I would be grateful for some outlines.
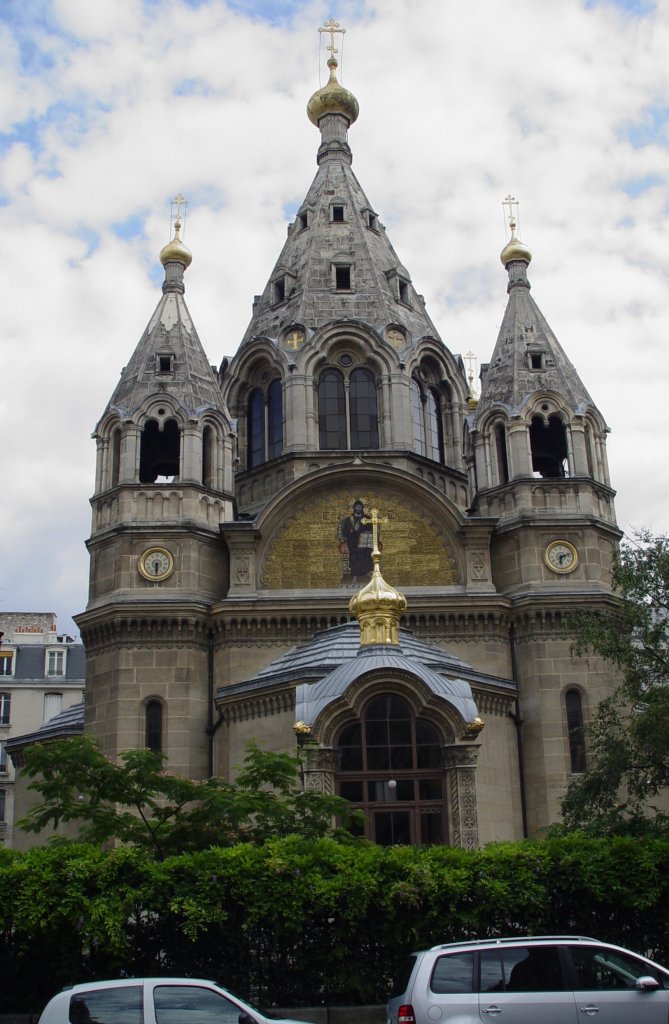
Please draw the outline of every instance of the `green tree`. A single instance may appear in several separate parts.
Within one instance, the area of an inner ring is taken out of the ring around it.
[[[344,829],[332,824],[336,817],[345,826],[356,816],[346,800],[339,797],[301,788],[302,760],[296,756],[262,751],[253,743],[248,745],[245,760],[234,784],[215,778],[191,780],[165,770],[163,756],[146,749],[123,751],[116,763],[105,756],[90,737],[82,736],[27,747],[23,772],[32,779],[29,788],[39,793],[42,799],[18,824],[23,830],[37,833],[50,826],[56,828],[62,823],[73,822],[78,826],[77,840],[101,845],[112,840],[149,850],[160,860],[172,854],[243,842],[260,843],[267,838],[297,834],[311,839],[326,836],[351,838]]]
[[[622,544],[614,564],[612,584],[620,604],[612,611],[573,614],[568,626],[576,632],[575,654],[583,655],[591,651],[605,658],[621,679],[612,695],[599,704],[588,729],[588,770],[571,784],[562,803],[564,825],[569,829],[583,828],[596,832],[666,831],[669,818],[657,805],[656,798],[669,795],[669,537],[640,530]]]

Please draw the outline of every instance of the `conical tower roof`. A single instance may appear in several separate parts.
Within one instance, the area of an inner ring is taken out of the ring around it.
[[[347,139],[348,128],[358,116],[358,104],[354,96],[338,84],[336,77],[337,60],[332,56],[329,61],[330,81],[311,97],[307,108],[309,118],[320,129],[321,141],[317,157],[318,171],[289,231],[287,239],[264,292],[255,300],[253,316],[241,344],[262,335],[274,339],[288,326],[299,323],[309,333],[332,321],[359,320],[380,331],[395,323],[404,328],[409,342],[425,336],[438,337],[436,329],[425,310],[422,297],[415,294],[409,278],[352,169],[352,154]],[[339,289],[336,284],[336,266],[351,267],[351,288]],[[277,282],[282,290],[277,295]]]
[[[127,366],[123,368],[120,378],[106,410],[113,409],[124,417],[132,416],[148,396],[160,391],[175,397],[188,414],[199,414],[207,408],[225,410],[215,372],[208,360],[188,310],[184,297],[184,273],[193,258],[180,237],[181,222],[178,216],[174,226],[174,238],[161,250],[160,257],[165,269],[165,277],[162,287],[162,296]]]
[[[492,405],[500,404],[512,412],[519,410],[531,394],[543,390],[551,390],[560,394],[575,412],[582,411],[584,407],[594,405],[578,374],[531,295],[527,270],[532,257],[530,251],[515,235],[516,223],[511,220],[511,241],[503,248],[500,258],[508,273],[508,302],[490,363],[485,372],[477,412],[478,419]]]

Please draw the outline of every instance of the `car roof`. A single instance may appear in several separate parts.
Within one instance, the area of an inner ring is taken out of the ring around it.
[[[529,936],[494,937],[484,939],[470,940],[436,945],[420,952],[424,952],[456,948],[504,945],[555,942],[584,942],[602,944],[600,940],[591,937],[579,935],[535,935]]]
[[[218,983],[210,979],[178,977],[133,977],[79,983],[65,987],[62,991],[71,993],[115,987],[135,986],[146,983],[158,982],[162,984],[214,985],[218,988],[222,988]]]

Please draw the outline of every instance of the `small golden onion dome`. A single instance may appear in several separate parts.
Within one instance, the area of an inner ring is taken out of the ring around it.
[[[506,267],[511,261],[518,260],[522,260],[530,264],[532,257],[531,252],[519,239],[512,235],[512,237],[508,244],[504,247],[500,254],[501,263]]]
[[[188,267],[192,261],[192,255],[189,249],[185,246],[180,237],[181,222],[178,218],[175,222],[175,234],[173,239],[161,249],[159,258],[164,267],[168,262],[175,261],[182,263],[184,267]]]
[[[313,94],[307,105],[307,112],[310,120],[316,127],[323,115],[335,113],[343,114],[348,120],[351,125],[357,120],[359,112],[359,105],[354,95],[338,83],[336,76],[337,60],[332,57],[328,60],[328,66],[330,70],[330,78],[327,84]]]
[[[406,597],[385,581],[380,573],[378,549],[373,552],[374,567],[372,578],[350,601],[349,610],[359,622],[361,633],[361,645],[376,643],[399,643],[399,621],[407,606]]]

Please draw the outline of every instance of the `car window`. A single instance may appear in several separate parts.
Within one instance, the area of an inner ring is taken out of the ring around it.
[[[115,988],[93,989],[80,994],[72,995],[69,1005],[69,1024],[143,1024],[142,985]]]
[[[154,1010],[157,1024],[238,1024],[241,1007],[214,990],[195,985],[159,985],[154,990]]]
[[[431,991],[438,994],[453,993],[471,993],[473,989],[473,972],[474,956],[472,952],[450,953],[437,958],[434,966],[430,983]]]
[[[637,978],[644,976],[655,977],[661,984],[664,982],[659,973],[648,964],[632,955],[603,947],[574,945],[570,947],[572,961],[575,973],[575,989],[580,990],[610,990],[633,989]]]
[[[529,946],[489,950],[482,950],[480,956],[480,991],[485,992],[498,992],[509,991],[513,992],[558,991],[564,990],[564,985],[558,949],[553,946]]]

